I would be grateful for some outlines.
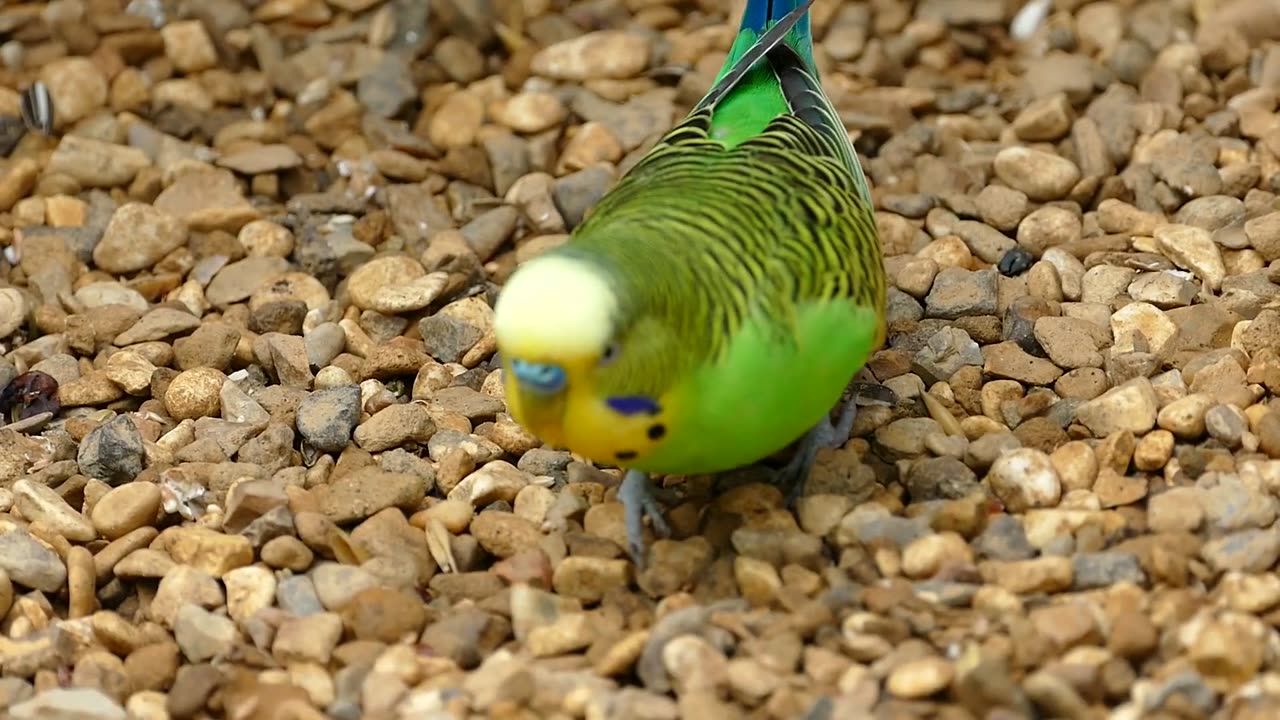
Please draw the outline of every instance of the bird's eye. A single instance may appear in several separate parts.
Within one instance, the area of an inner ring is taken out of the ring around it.
[[[513,373],[522,384],[531,389],[544,394],[555,394],[563,390],[567,382],[567,375],[563,368],[556,365],[539,363],[533,363],[518,359],[513,359],[511,365]]]
[[[600,364],[606,365],[614,361],[620,353],[620,348],[617,342],[612,342],[605,347],[600,357]]]

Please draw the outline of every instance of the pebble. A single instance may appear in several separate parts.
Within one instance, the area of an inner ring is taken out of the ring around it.
[[[185,604],[178,611],[173,623],[174,637],[187,661],[197,663],[226,655],[240,637],[235,625],[229,618],[211,612],[194,604]]]
[[[422,444],[428,442],[436,432],[436,426],[427,408],[417,403],[389,405],[355,428],[353,435],[356,444],[370,452],[382,451],[410,444]]]
[[[40,68],[39,79],[47,88],[53,105],[56,109],[54,126],[65,128],[85,118],[106,104],[108,96],[108,81],[91,59],[82,57],[62,57],[45,64]]]
[[[629,563],[625,560],[583,556],[571,556],[563,560],[554,570],[552,584],[558,594],[576,598],[586,602],[597,602],[609,589],[616,587],[628,580],[630,573]]]
[[[1280,540],[1272,530],[1249,529],[1235,532],[1210,540],[1204,544],[1201,554],[1205,561],[1217,571],[1237,571],[1251,573],[1264,572],[1274,564],[1280,555]]]
[[[993,270],[975,272],[956,268],[945,268],[936,275],[930,292],[925,300],[926,312],[929,316],[945,319],[954,319],[967,316],[995,314],[997,298],[997,273]]]
[[[1198,439],[1206,432],[1206,416],[1210,408],[1214,406],[1214,400],[1210,395],[1203,393],[1194,393],[1168,403],[1158,411],[1157,422],[1159,427],[1172,433],[1177,437],[1187,440]]]
[[[57,592],[66,580],[68,570],[56,553],[23,529],[15,528],[0,532],[0,569],[16,584],[47,593]]]
[[[423,477],[407,473],[388,472],[376,467],[368,466],[344,476],[331,484],[322,502],[322,512],[334,522],[340,524],[369,517],[388,507],[410,508],[421,500],[425,491],[425,481]]]
[[[80,543],[87,543],[97,538],[97,532],[89,520],[70,506],[53,488],[33,482],[25,478],[15,483],[12,488],[15,500],[14,506],[28,521],[41,523],[67,540]]]
[[[995,156],[994,167],[997,177],[1011,187],[1023,193],[1032,200],[1041,202],[1062,199],[1080,179],[1080,170],[1074,163],[1057,155],[1025,147],[1015,146],[1003,149]]]
[[[1017,512],[1036,507],[1051,507],[1057,503],[1061,495],[1061,482],[1048,455],[1040,451],[1027,448],[1021,448],[1002,454],[992,465],[987,479],[993,493],[1012,511]]]
[[[1076,416],[1096,437],[1104,437],[1112,433],[1128,431],[1137,435],[1149,431],[1156,424],[1158,404],[1150,379],[1136,378],[1109,390],[1098,397],[1077,407]]]
[[[144,447],[143,439],[135,422],[126,415],[119,415],[89,432],[82,440],[77,451],[76,461],[81,473],[88,477],[102,480],[114,485],[135,479],[143,471]]]
[[[1161,353],[1178,332],[1176,324],[1160,309],[1147,303],[1136,302],[1127,305],[1114,313],[1111,318],[1111,330],[1115,341],[1112,347],[1112,353],[1142,352]]]
[[[93,688],[52,688],[39,693],[35,696],[15,704],[8,708],[8,716],[14,720],[36,720],[53,719],[66,720],[82,718],[96,720],[125,720],[128,716],[124,708],[114,699],[99,689]]]
[[[48,172],[63,174],[73,179],[83,187],[98,188],[120,187],[132,182],[150,163],[145,153],[136,148],[72,134],[62,136],[48,163]],[[97,75],[97,70],[89,70],[90,74]],[[63,117],[64,110],[59,109],[59,116]]]
[[[1219,289],[1226,274],[1226,270],[1219,247],[1208,230],[1194,226],[1166,224],[1157,227],[1154,232],[1157,245],[1164,254],[1180,267],[1192,272],[1203,281],[1206,286],[1213,290]]]
[[[539,51],[531,58],[530,69],[535,73],[552,79],[579,81],[598,79],[623,79],[636,76],[648,66],[651,50],[649,41],[642,35],[618,31],[607,30],[590,33],[554,44]]]
[[[226,375],[214,368],[199,367],[179,372],[170,382],[164,397],[165,408],[174,419],[181,420],[217,416],[221,410],[221,390],[227,379]]]
[[[1035,338],[1053,363],[1061,368],[1072,369],[1086,367],[1102,367],[1105,358],[1099,351],[1108,344],[1110,339],[1102,329],[1089,321],[1070,317],[1042,316],[1035,321],[1034,332]]]
[[[999,344],[983,346],[982,350],[985,360],[983,368],[985,373],[998,377],[1006,378],[1033,385],[1050,385],[1063,374],[1063,370],[1050,361],[1030,355],[1015,342],[1004,342]]]
[[[359,387],[355,385],[347,385],[317,391],[310,394],[299,403],[296,415],[297,430],[310,445],[323,452],[339,452],[347,446],[358,423],[361,397]]]
[[[942,690],[950,684],[955,674],[952,664],[941,658],[927,657],[902,663],[893,669],[886,680],[886,689],[894,696],[906,699],[919,699],[928,697]]]

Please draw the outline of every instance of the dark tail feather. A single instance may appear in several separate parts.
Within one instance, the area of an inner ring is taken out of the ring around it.
[[[776,21],[770,21],[768,30],[758,35],[755,41],[742,55],[738,57],[707,94],[690,113],[693,114],[718,102],[754,67],[757,62],[789,37],[795,38],[801,23],[805,24],[804,38],[808,38],[808,10],[816,0],[801,0],[797,2],[786,0],[786,6],[791,9]],[[751,13],[752,4],[770,2],[770,0],[749,0],[746,12]],[[805,42],[806,49],[812,48],[810,43]],[[780,1],[770,7],[781,6]],[[807,57],[803,52],[800,57]]]

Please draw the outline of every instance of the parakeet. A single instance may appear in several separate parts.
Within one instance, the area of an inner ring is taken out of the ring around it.
[[[804,439],[780,478],[792,491],[801,485],[819,448],[846,443],[857,410],[849,401],[833,426],[831,415],[849,382],[884,340],[885,273],[868,185],[846,130],[820,85],[812,55],[808,0],[747,0],[740,29],[716,82],[703,100],[607,193],[563,244],[523,264],[509,278],[495,302],[495,330],[509,412],[544,442],[626,470],[620,489],[631,557],[642,563],[644,515],[659,536],[669,533],[649,475],[711,474],[749,465]]]

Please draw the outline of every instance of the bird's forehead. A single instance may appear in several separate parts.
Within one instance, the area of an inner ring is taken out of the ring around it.
[[[612,331],[616,299],[604,278],[585,263],[569,258],[543,257],[529,262],[514,273],[500,294],[495,309],[495,331],[500,351],[523,356],[568,357],[598,354],[609,341]]]

